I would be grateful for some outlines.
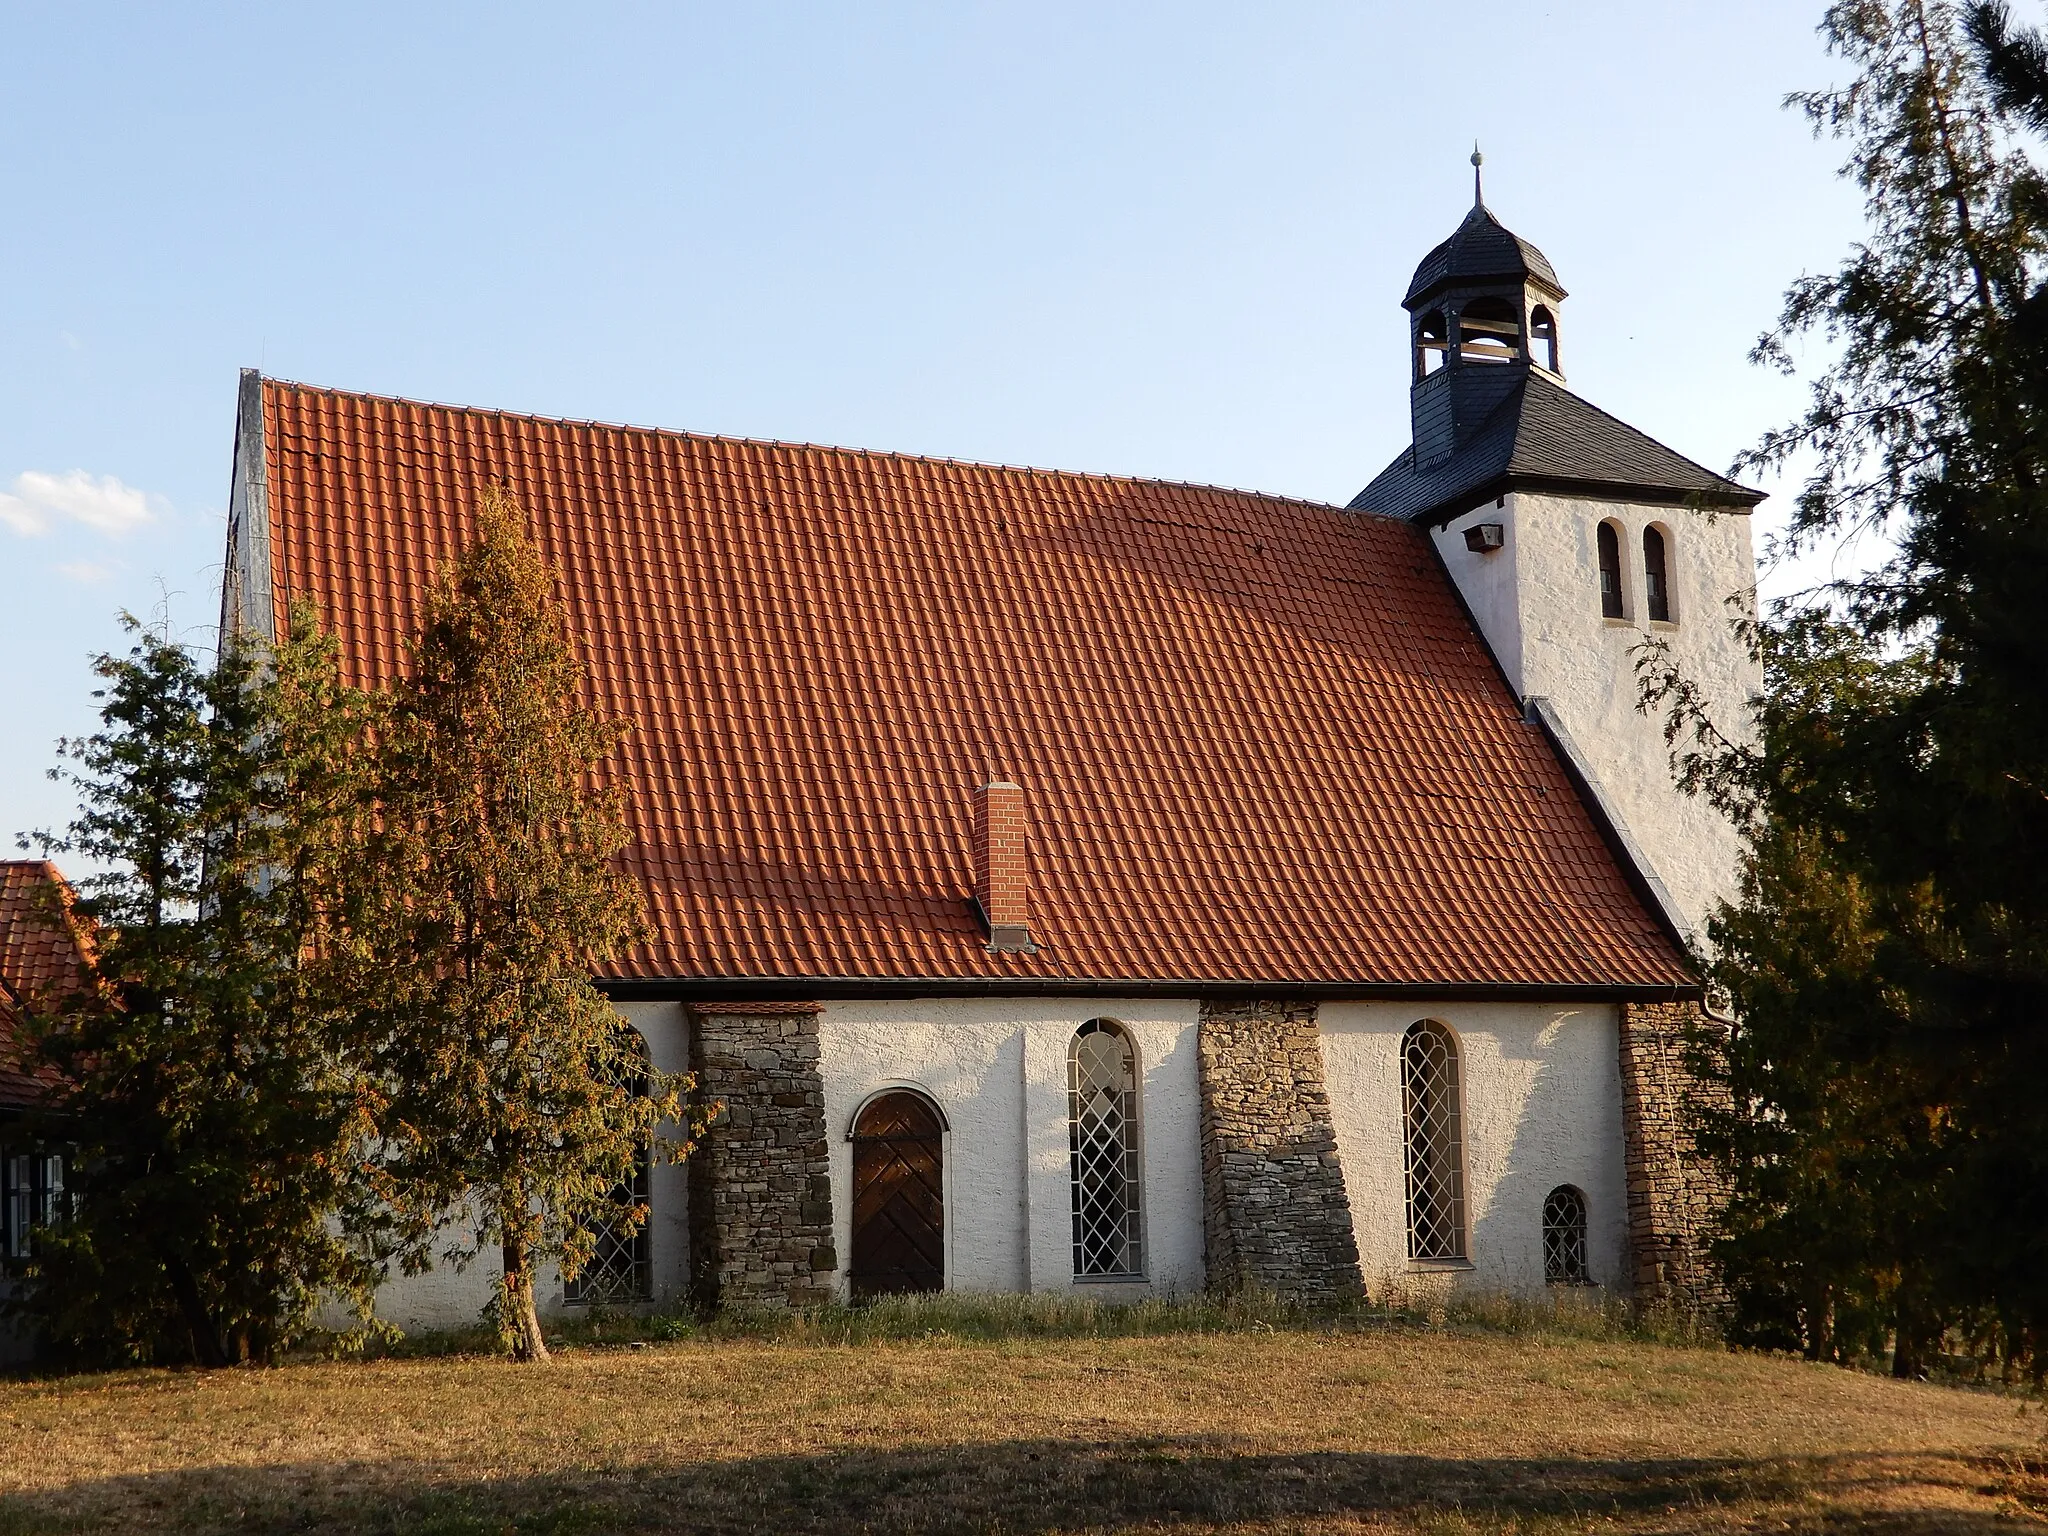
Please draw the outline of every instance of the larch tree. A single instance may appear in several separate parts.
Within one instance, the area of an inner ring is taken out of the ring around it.
[[[590,1258],[598,1232],[630,1235],[647,1213],[617,1193],[663,1121],[694,1127],[683,1106],[690,1078],[649,1068],[634,1033],[592,983],[593,970],[642,931],[639,890],[611,864],[628,837],[620,793],[600,780],[624,733],[579,702],[580,670],[553,593],[552,575],[526,530],[523,509],[494,487],[476,505],[475,542],[449,561],[431,595],[382,739],[379,880],[349,940],[384,1090],[384,1185],[395,1211],[436,1222],[440,1257],[461,1267],[495,1248],[503,1269],[490,1314],[515,1359],[547,1358],[534,1292],[539,1268],[552,1259],[570,1277]],[[689,1151],[687,1135],[658,1144],[670,1159]]]

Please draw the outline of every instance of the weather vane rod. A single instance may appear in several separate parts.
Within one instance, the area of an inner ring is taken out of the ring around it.
[[[1475,207],[1484,207],[1481,183],[1481,168],[1483,164],[1483,158],[1476,139],[1474,149],[1470,157],[1470,162],[1474,169],[1474,191]]]

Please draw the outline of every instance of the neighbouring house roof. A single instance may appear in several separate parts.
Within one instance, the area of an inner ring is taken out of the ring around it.
[[[1418,467],[1413,447],[1405,448],[1350,504],[1353,509],[1424,521],[1448,519],[1514,489],[1527,489],[1616,497],[1637,502],[1687,503],[1696,499],[1703,504],[1747,511],[1765,497],[1691,461],[1584,400],[1545,375],[1531,370],[1458,449],[1435,463]]]
[[[469,512],[486,483],[501,482],[528,508],[586,672],[589,702],[633,727],[621,759],[634,841],[622,861],[647,892],[652,937],[605,970],[617,989],[708,988],[778,978],[1014,992],[1146,983],[1580,991],[1691,986],[1681,954],[1636,894],[1544,738],[1523,717],[1420,531],[1400,521],[1234,490],[555,420],[251,380],[245,386],[240,492],[270,580],[266,625],[306,593],[338,631],[350,679],[392,684],[435,569],[470,537]],[[971,908],[973,788],[995,778],[1023,785],[1028,810],[1032,952],[991,953]]]
[[[35,1006],[48,1006],[82,985],[88,960],[87,939],[71,909],[71,891],[53,864],[43,860],[0,860],[0,1108],[29,1108],[43,1101],[61,1079],[46,1065],[30,1065],[24,1060],[21,1028],[24,1013]]]

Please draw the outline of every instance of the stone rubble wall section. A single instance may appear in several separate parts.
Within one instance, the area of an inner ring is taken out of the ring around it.
[[[778,1309],[819,1305],[833,1300],[836,1269],[817,1003],[694,1005],[691,1010],[691,1063],[702,1098],[724,1105],[688,1162],[692,1294],[699,1307],[733,1306]]]
[[[1358,1252],[1325,1082],[1316,1004],[1263,1001],[1239,1005],[1202,1004],[1199,1033],[1205,1255],[1209,1287],[1227,1292],[1255,1289],[1310,1303],[1342,1302],[1364,1294]]]
[[[1717,1089],[1694,1074],[1689,1062],[1694,1034],[1706,1021],[1697,1003],[1622,1004],[1620,1038],[1630,1261],[1635,1293],[1643,1299],[1712,1307],[1725,1299],[1725,1290],[1708,1251],[1729,1194],[1725,1177],[1696,1151],[1693,1112]]]

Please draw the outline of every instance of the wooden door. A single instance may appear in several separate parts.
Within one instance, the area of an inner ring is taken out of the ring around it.
[[[944,1284],[944,1246],[941,1126],[935,1109],[917,1093],[902,1090],[877,1097],[862,1109],[854,1131],[851,1285],[855,1300],[882,1294],[941,1291]]]

